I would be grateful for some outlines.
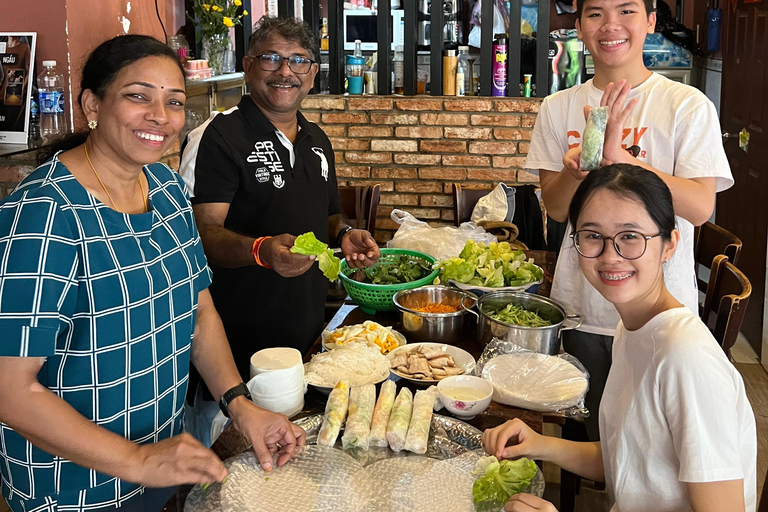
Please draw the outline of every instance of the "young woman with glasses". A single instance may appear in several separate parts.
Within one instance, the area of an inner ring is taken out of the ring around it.
[[[613,346],[613,362],[602,399],[599,418],[600,442],[582,443],[538,435],[517,419],[483,433],[484,449],[497,457],[514,458],[523,456],[549,461],[586,478],[605,482],[615,511],[755,511],[756,494],[756,424],[741,378],[702,321],[669,293],[664,282],[665,263],[675,252],[679,239],[670,191],[658,175],[636,166],[618,163],[590,173],[579,186],[569,207],[569,219],[575,231],[570,235],[579,255],[579,266],[589,283],[617,308],[620,318]],[[507,511],[555,510],[551,504],[530,495],[517,495],[505,506]],[[518,444],[506,446],[512,437],[517,437]]]

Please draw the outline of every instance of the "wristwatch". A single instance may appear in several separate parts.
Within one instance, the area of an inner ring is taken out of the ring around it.
[[[238,397],[244,395],[248,400],[252,400],[251,395],[245,383],[241,383],[224,393],[221,397],[219,403],[220,408],[225,417],[229,418],[228,407],[231,402]]]
[[[336,240],[336,247],[341,248],[341,243],[343,238],[347,233],[353,229],[351,226],[346,226],[341,229],[337,235]]]

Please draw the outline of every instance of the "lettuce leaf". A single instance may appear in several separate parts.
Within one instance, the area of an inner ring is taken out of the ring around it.
[[[543,270],[534,264],[532,259],[527,260],[523,250],[513,250],[508,242],[492,243],[488,246],[469,239],[458,257],[441,260],[433,267],[442,269],[441,280],[452,280],[466,284],[497,288],[507,286],[520,286],[542,280],[543,276]]]
[[[327,249],[316,257],[320,269],[328,280],[332,282],[339,278],[338,277],[341,266],[341,262],[340,258],[334,256],[334,252],[330,249]]]
[[[537,467],[534,462],[526,458],[515,460],[504,460],[499,462],[494,456],[481,458],[477,463],[474,474],[481,475],[473,484],[473,500],[474,504],[491,503],[503,506],[509,499],[513,495],[527,490],[537,471]]]
[[[340,271],[341,265],[341,260],[335,256],[333,250],[329,249],[327,245],[316,238],[313,232],[307,232],[297,237],[294,242],[294,246],[290,250],[292,253],[315,256],[320,269],[328,280],[332,282],[336,280]]]

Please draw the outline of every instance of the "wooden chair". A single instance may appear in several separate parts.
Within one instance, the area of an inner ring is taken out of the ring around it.
[[[471,220],[472,211],[478,200],[491,192],[491,190],[485,189],[470,189],[464,188],[458,183],[453,183],[453,193],[454,225],[458,226],[462,223]]]
[[[729,261],[734,265],[738,265],[738,260],[742,247],[742,243],[740,239],[725,229],[710,222],[707,222],[701,226],[696,228],[694,234],[694,253],[698,288],[702,293],[706,292],[708,282],[700,278],[699,265],[705,268],[711,268],[714,259],[719,253],[727,256]]]
[[[375,229],[377,213],[380,197],[380,185],[376,184],[372,186],[342,186],[338,187],[342,213],[346,216],[349,221],[351,226],[369,231],[371,235],[375,235]]]
[[[730,262],[726,256],[721,254],[714,257],[701,317],[710,329],[730,360],[730,350],[736,341],[752,289],[751,284],[746,276],[734,265]]]

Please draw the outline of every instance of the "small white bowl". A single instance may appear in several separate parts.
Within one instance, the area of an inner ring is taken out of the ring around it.
[[[456,416],[463,419],[470,419],[483,412],[489,406],[493,392],[493,386],[485,380],[479,377],[466,375],[448,377],[440,381],[437,386],[440,398],[444,407]]]

